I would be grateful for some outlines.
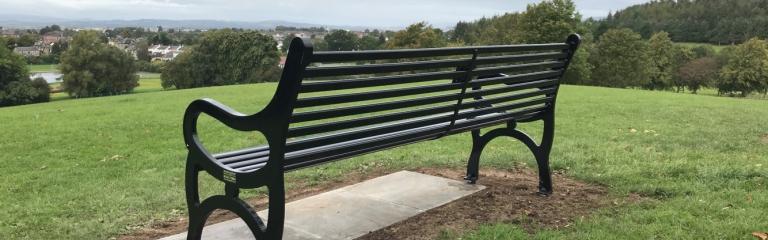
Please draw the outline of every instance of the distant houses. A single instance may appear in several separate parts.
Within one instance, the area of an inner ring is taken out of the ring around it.
[[[172,60],[184,51],[185,47],[182,45],[153,45],[148,48],[148,51],[153,61],[168,61]]]
[[[63,32],[59,31],[55,31],[46,33],[42,36],[41,35],[41,40],[43,45],[50,45],[63,40],[68,40],[65,36]]]
[[[23,56],[28,57],[37,57],[43,55],[44,55],[44,48],[41,48],[41,46],[31,46],[27,47],[16,47],[14,48],[14,52]]]

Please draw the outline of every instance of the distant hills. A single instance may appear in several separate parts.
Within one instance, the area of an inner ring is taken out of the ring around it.
[[[69,19],[27,15],[0,15],[0,26],[8,28],[40,28],[49,25],[56,24],[66,28],[104,28],[127,27],[136,27],[153,28],[159,26],[166,28],[184,28],[203,29],[226,28],[261,29],[273,29],[278,26],[285,26],[301,28],[318,27],[325,27],[333,29],[339,29],[356,30],[361,31],[367,29],[373,29],[376,27],[356,26],[339,26],[274,20],[256,21],[252,22],[246,21],[198,20],[179,20],[157,19],[114,20],[76,19]]]

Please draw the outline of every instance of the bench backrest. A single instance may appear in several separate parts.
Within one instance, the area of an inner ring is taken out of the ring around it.
[[[285,151],[294,151],[353,141],[364,140],[371,143],[351,150],[365,151],[374,148],[389,147],[514,120],[532,120],[553,109],[559,82],[579,43],[579,35],[572,35],[563,43],[447,48],[332,52],[313,52],[308,40],[294,39],[291,50],[288,58],[277,94],[283,97],[289,124],[284,135],[288,139]],[[372,138],[376,136],[395,136]]]

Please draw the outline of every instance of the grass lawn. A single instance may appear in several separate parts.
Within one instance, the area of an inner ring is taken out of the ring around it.
[[[768,101],[663,92],[572,86],[564,86],[558,100],[556,137],[552,157],[552,167],[573,178],[607,186],[612,197],[621,198],[632,193],[655,199],[637,204],[620,203],[574,223],[564,230],[542,230],[532,236],[514,225],[501,223],[483,227],[464,236],[446,233],[448,238],[484,239],[749,239],[752,231],[768,231],[768,190],[768,120]],[[3,124],[0,153],[0,237],[10,239],[104,239],[127,233],[152,222],[184,216],[186,211],[183,195],[184,144],[181,135],[181,118],[188,103],[197,98],[212,97],[242,112],[252,113],[264,106],[273,92],[276,84],[254,84],[175,91],[165,91],[0,108],[0,120]],[[365,172],[372,168],[411,169],[426,166],[463,168],[471,146],[469,133],[366,155],[288,174],[288,182],[309,181],[318,184],[332,180],[350,171]],[[256,134],[233,132],[209,118],[200,120],[201,137],[209,149],[216,151],[262,143],[263,139]],[[483,153],[482,167],[509,168],[523,164],[534,166],[533,158],[523,144],[507,139],[497,139]],[[221,192],[223,186],[205,177],[201,185],[206,193]],[[540,123],[520,124],[537,136]]]
[[[60,71],[57,69],[58,64],[37,64],[35,65],[28,65],[31,73],[48,72],[56,72]]]
[[[139,86],[134,89],[134,93],[141,93],[161,91],[163,90],[159,73],[153,73],[139,72]],[[72,99],[67,93],[63,92],[51,94],[51,101],[55,101]],[[54,88],[57,87],[62,83],[54,83],[49,85]]]
[[[723,49],[730,45],[720,45],[705,43],[697,43],[683,42],[679,42],[681,43],[677,43],[677,44],[691,48],[704,45],[708,45],[714,48],[715,52],[718,53]]]

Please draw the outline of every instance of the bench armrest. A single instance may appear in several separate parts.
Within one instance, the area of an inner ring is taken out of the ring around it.
[[[230,128],[241,131],[255,131],[257,126],[253,115],[248,115],[238,112],[227,106],[212,99],[206,99],[208,98],[192,101],[186,110],[183,122],[183,131],[185,142],[188,147],[196,146],[197,130],[197,121],[201,113],[204,113],[216,119]]]

